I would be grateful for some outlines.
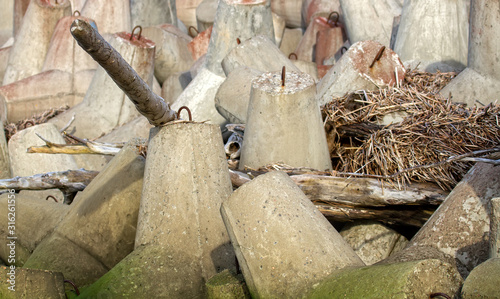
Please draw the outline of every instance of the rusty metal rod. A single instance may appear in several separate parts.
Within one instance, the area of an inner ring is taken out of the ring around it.
[[[151,124],[155,126],[160,126],[176,119],[177,113],[170,108],[169,104],[164,101],[161,97],[153,93],[149,86],[145,83],[135,71],[112,46],[107,43],[99,33],[87,22],[77,18],[72,24],[70,28],[70,32],[78,43],[108,74],[118,86],[129,98],[134,104],[139,112],[146,117]]]

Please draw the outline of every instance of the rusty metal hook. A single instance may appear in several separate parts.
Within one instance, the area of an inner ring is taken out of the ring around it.
[[[289,54],[288,58],[291,59],[292,59],[292,56],[296,57],[293,59],[295,60],[299,59],[298,58],[297,54],[292,52],[292,53]]]
[[[334,11],[330,13],[328,17],[328,22],[329,24],[331,20],[332,21],[334,22],[334,26],[336,27],[338,26],[337,24],[339,20],[339,16],[340,16],[338,12]],[[335,19],[332,19],[332,16],[336,15]]]
[[[285,84],[286,70],[285,66],[282,67],[281,80],[281,87],[284,88],[285,86]]]
[[[341,49],[341,55],[342,55],[349,49],[347,47],[343,46]]]
[[[177,114],[178,119],[180,115],[180,113],[182,110],[186,110],[188,112],[189,120],[190,121],[192,121],[192,115],[190,110],[187,106],[183,106],[179,108]]]
[[[384,51],[386,47],[384,46],[382,46],[379,50],[374,59],[369,67],[370,68],[372,68],[374,65],[376,61],[380,60],[380,58],[381,58]]]
[[[446,298],[446,299],[450,299],[452,298],[448,295],[444,293],[441,293],[437,292],[439,293],[434,293],[430,294],[429,298],[433,298],[438,297],[440,296]]]
[[[193,26],[189,26],[188,31],[189,35],[190,35],[193,37],[197,36],[199,33],[199,31]],[[196,33],[195,35],[191,35],[192,32],[191,33],[192,28]]]
[[[73,16],[81,16],[81,15],[80,11],[76,10],[75,10],[73,14]]]
[[[131,34],[130,40],[132,40],[134,35],[135,30],[138,28],[139,28],[139,32],[137,38],[137,40],[140,40],[142,32],[142,27],[139,25],[138,25],[134,27]]]
[[[73,287],[75,291],[77,296],[81,295],[80,294],[80,293],[77,287],[72,281],[68,280],[64,280],[64,283],[68,283],[73,286]]]
[[[46,198],[47,201],[49,198],[55,199],[54,200],[57,204],[58,202],[58,201],[54,196],[50,195],[49,194]]]

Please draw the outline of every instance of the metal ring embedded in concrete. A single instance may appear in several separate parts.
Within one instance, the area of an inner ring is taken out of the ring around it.
[[[139,32],[137,36],[137,39],[140,40],[142,32],[142,27],[139,25],[138,25],[134,27],[131,34],[130,40],[132,40],[134,35],[135,30],[138,28],[139,28]]]

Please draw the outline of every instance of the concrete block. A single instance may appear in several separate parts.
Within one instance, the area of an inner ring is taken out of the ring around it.
[[[5,240],[11,235],[7,226],[8,220],[8,205],[15,200],[15,242],[15,262],[9,261],[10,249],[8,246],[8,242],[4,242],[0,247],[0,259],[19,267],[23,266],[31,254],[44,238],[50,235],[59,222],[62,220],[69,210],[70,206],[57,203],[51,200],[47,201],[41,198],[34,199],[23,192],[16,194],[12,194],[8,193],[0,195],[0,223],[4,224],[0,229],[0,236]]]
[[[0,45],[4,44],[9,38],[13,37],[14,13],[14,1],[6,0],[2,0],[0,3],[3,8],[0,12]],[[1,76],[0,74],[0,78],[4,78]]]
[[[11,178],[10,167],[10,161],[6,138],[3,123],[1,123],[0,126],[0,179],[4,179]]]
[[[401,18],[394,47],[394,51],[399,55],[406,67],[414,68],[418,65],[418,69],[430,72],[435,72],[439,70],[443,72],[454,71],[458,72],[464,69],[467,63],[468,33],[468,24],[470,0],[447,0],[443,1],[421,0],[406,0],[401,13]],[[392,28],[393,18],[386,20],[391,23],[389,29],[389,35]]]
[[[203,0],[176,0],[176,5],[177,15],[178,17],[186,27],[188,27],[192,26],[196,28],[197,24],[196,14],[196,10],[199,5]]]
[[[237,40],[244,41],[254,36],[263,35],[269,38],[275,43],[273,23],[271,11],[271,3],[267,0],[250,0],[246,1],[234,0],[220,0],[215,17],[212,34],[206,56],[206,68],[215,74],[221,76],[225,75],[221,67],[221,62],[224,58],[233,48],[237,46]]]
[[[139,26],[146,27],[163,24],[172,24],[173,26],[177,26],[176,0],[130,0],[130,7],[131,19],[132,27]]]
[[[207,298],[209,299],[228,298],[226,299],[232,298],[237,299],[251,298],[247,287],[241,274],[237,274],[227,269],[213,276],[208,280],[206,284],[207,292]]]
[[[367,90],[377,90],[379,87],[396,85],[397,81],[401,81],[404,79],[405,69],[396,53],[376,41],[370,41],[366,40],[352,45],[347,51],[326,74],[318,84],[317,88],[318,92],[317,98],[320,105],[323,105],[331,101],[333,97],[339,97],[343,96],[347,93],[362,89]]]
[[[337,232],[291,179],[284,172],[270,172],[256,178],[237,189],[222,205],[221,212],[244,277],[253,298],[300,298],[316,284],[336,270],[352,266],[363,266],[364,264]]]
[[[244,66],[240,66],[229,73],[224,81],[220,86],[215,97],[215,105],[218,111],[229,123],[240,124],[246,123],[247,117],[247,110],[250,99],[252,80],[263,73],[260,71]]]
[[[490,204],[490,209],[491,213],[490,218],[490,225],[489,246],[489,258],[500,258],[500,197],[496,197],[491,199]]]
[[[343,15],[347,34],[349,41],[353,44],[360,41],[369,40],[377,41],[383,45],[389,47],[393,20],[395,16],[401,15],[403,4],[403,0],[364,0],[358,1],[340,0]]]
[[[189,83],[183,83],[182,76],[183,73],[180,72],[169,75],[165,81],[163,82],[161,92],[161,96],[167,103],[171,104],[176,101],[178,97],[183,91]]]
[[[302,3],[301,13],[302,17],[302,27],[306,28],[310,23],[314,16],[321,14],[329,14],[333,12],[339,13],[339,22],[343,24],[344,20],[342,13],[340,2],[339,0],[304,0]]]
[[[489,251],[488,236],[490,229],[490,208],[489,201],[500,192],[500,169],[490,164],[476,163],[471,169],[455,187],[445,200],[413,238],[404,250],[393,255],[383,262],[394,262],[421,259],[423,255],[434,256],[450,263],[457,268],[462,276],[466,277],[473,268],[485,261],[488,257]],[[420,252],[409,254],[405,252],[419,249]]]
[[[3,78],[5,73],[6,68],[8,63],[8,60],[12,46],[4,46],[0,48],[0,78]]]
[[[286,23],[284,18],[273,12],[272,14],[273,20],[274,33],[276,44],[278,47],[282,44],[281,43],[284,33],[286,27]]]
[[[302,37],[303,33],[301,28],[297,28],[293,29],[289,28],[285,28],[285,29],[281,43],[279,47],[282,52],[283,53],[284,53],[287,58],[290,54],[294,52],[298,45]]]
[[[0,275],[8,279],[2,279],[0,283],[0,297],[6,299],[29,298],[66,299],[63,274],[59,272],[38,270],[36,269],[16,268],[13,270],[9,267],[0,267]],[[15,276],[15,287],[8,289],[13,285],[10,283],[11,275]]]
[[[50,40],[56,24],[60,18],[71,14],[71,6],[69,0],[62,0],[58,3],[41,0],[35,0],[30,2],[25,14],[23,23],[19,30],[11,50],[8,63],[3,80],[3,86],[38,73],[41,71],[48,49]]]
[[[251,95],[248,109],[247,122],[239,167],[243,170],[245,166],[256,168],[280,161],[295,167],[308,167],[321,170],[332,169],[320,108],[315,98],[316,92],[315,83],[312,77],[304,73],[286,72],[284,86],[282,82],[282,72],[263,73],[253,81]]]
[[[173,25],[169,24],[163,24],[149,27],[143,29],[143,35],[154,42],[155,46],[155,60],[154,67],[155,77],[161,82],[165,81],[168,76],[174,73],[188,70],[194,61],[188,49],[188,45],[192,40],[192,38]]]
[[[468,56],[468,63],[466,68],[440,91],[440,94],[445,97],[451,97],[452,101],[466,103],[470,106],[477,105],[476,99],[483,105],[494,102],[499,99],[500,74],[498,72],[500,60],[500,54],[497,50],[500,46],[500,41],[496,34],[500,28],[500,3],[482,0],[480,1],[472,1],[471,3]]]
[[[98,25],[99,33],[104,36],[104,34],[114,34],[118,32],[129,32],[132,30],[131,21],[130,0],[109,0],[105,1],[97,0],[86,0],[86,1],[81,11],[81,15],[93,19],[96,23]]]
[[[285,19],[287,27],[292,28],[297,28],[301,27],[301,14],[302,0],[270,0],[271,4],[272,11],[280,16]]]
[[[313,62],[300,60],[291,60],[292,62],[301,72],[306,73],[311,76],[314,80],[316,82],[318,82],[319,78],[319,74],[320,70],[317,64]]]
[[[353,268],[344,269],[332,275],[320,283],[306,298],[416,298],[423,299],[432,298],[430,294],[441,293],[447,294],[451,299],[457,294],[463,281],[459,274],[453,266],[436,259],[428,259],[424,260],[400,263],[389,265],[377,265],[353,269]]]
[[[61,221],[52,234],[43,240],[30,257],[24,267],[60,271],[77,285],[86,285],[94,282],[108,271],[133,250],[143,177],[145,160],[140,154],[136,142],[132,141],[119,152],[82,192],[78,194],[65,218]]]
[[[461,299],[484,298],[500,298],[500,258],[491,258],[474,268],[464,282],[461,292]]]
[[[316,43],[317,39],[320,33],[320,32],[329,30],[335,27],[333,22],[328,19],[328,14],[325,15],[317,16],[312,19],[302,37],[294,52],[296,55],[298,60],[301,60],[311,62],[318,62],[315,60],[318,50]],[[342,41],[340,45],[344,42]],[[342,33],[341,36],[342,39]]]
[[[191,42],[189,42],[187,46],[189,51],[191,52],[191,55],[193,59],[193,61],[197,61],[200,57],[206,54],[211,36],[213,26],[210,26],[210,27],[196,35]]]
[[[349,223],[344,226],[340,232],[340,234],[348,244],[352,247],[354,251],[363,261],[367,265],[372,265],[386,258],[390,255],[404,248],[408,241],[405,237],[393,230],[377,222],[368,221],[366,222],[361,222]]]
[[[45,123],[24,129],[13,135],[9,141],[8,145],[10,160],[11,172],[12,176],[29,176],[48,172],[59,171],[64,171],[70,169],[77,169],[77,165],[71,155],[52,155],[27,153],[26,149],[31,146],[40,146],[46,143],[34,134],[37,133],[46,139],[56,143],[63,144],[64,140],[60,133],[54,125],[49,123]]]
[[[215,18],[217,8],[218,4],[218,0],[203,0],[196,9],[197,31],[202,32],[206,30],[213,25]]]

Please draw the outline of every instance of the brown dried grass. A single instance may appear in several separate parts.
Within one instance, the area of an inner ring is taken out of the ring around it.
[[[69,109],[69,106],[65,106],[58,108],[53,108],[38,114],[34,115],[30,118],[23,120],[19,121],[16,123],[10,123],[4,128],[7,141],[17,132],[29,127],[47,122],[48,120],[65,111]]]
[[[456,73],[438,73],[434,74],[413,70],[408,70],[402,85],[398,87],[380,89],[372,92],[362,91],[348,94],[340,98],[336,98],[321,109],[326,117],[325,126],[329,140],[330,149],[334,163],[334,170],[338,172],[387,176],[415,166],[438,163],[450,157],[493,147],[500,145],[500,131],[499,120],[500,106],[496,103],[481,107],[470,107],[452,102],[439,95],[438,91],[454,77]],[[414,170],[402,173],[390,181],[402,189],[408,182],[432,182],[438,184],[443,190],[451,190],[471,166],[471,162],[456,161],[432,167]],[[377,121],[386,115],[403,111],[407,115],[401,122],[383,126],[377,125]],[[351,134],[345,134],[346,129],[360,127],[366,130],[350,130]]]

